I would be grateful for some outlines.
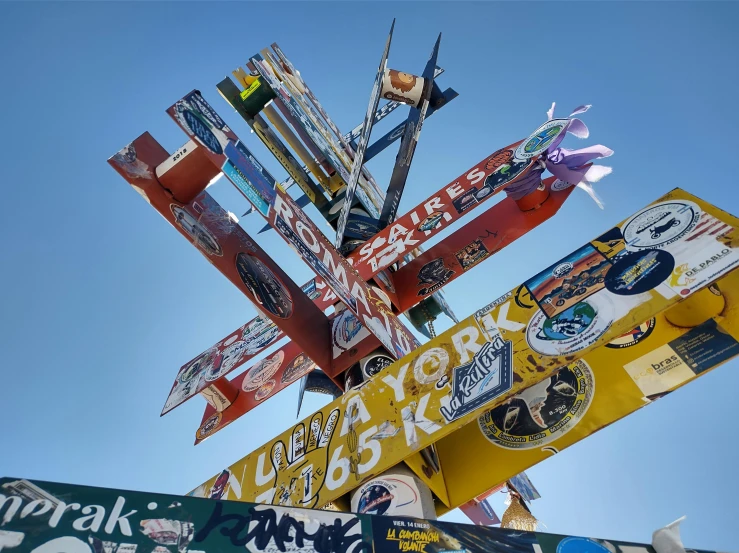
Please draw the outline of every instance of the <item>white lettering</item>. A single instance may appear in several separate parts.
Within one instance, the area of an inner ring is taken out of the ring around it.
[[[470,351],[473,355],[480,350],[482,346],[476,343],[476,342],[480,335],[478,329],[474,326],[468,326],[452,336],[452,342],[460,357],[460,361],[462,364],[467,363],[472,357],[469,355]]]
[[[104,529],[106,533],[111,534],[118,525],[122,534],[128,536],[132,536],[131,528],[128,519],[126,518],[138,512],[135,509],[124,515],[121,515],[122,510],[125,502],[124,498],[119,496],[111,512]]]
[[[362,424],[370,421],[371,417],[364,403],[359,395],[355,395],[349,400],[345,409],[345,415],[343,418],[340,436],[344,436],[348,433],[350,426],[353,428],[358,419]]]
[[[460,195],[464,192],[463,188],[460,186],[458,181],[449,187],[445,191],[451,200]]]
[[[6,502],[10,501],[10,505],[7,509],[5,514],[2,520],[3,525],[7,524],[15,515],[22,504],[21,498],[17,496],[11,496],[7,497],[0,493],[0,509],[2,509]]]
[[[406,228],[399,224],[396,224],[391,227],[391,229],[388,241],[389,244],[393,244],[399,238],[397,237],[405,235],[409,232]]]
[[[405,399],[405,392],[403,388],[403,383],[410,364],[405,364],[399,369],[397,378],[391,374],[385,376],[381,379],[395,391],[395,398],[398,403]]]
[[[85,506],[82,510],[81,513],[89,516],[81,517],[75,520],[72,526],[75,530],[82,531],[87,531],[98,532],[105,518],[105,508],[99,505],[93,505],[89,506]],[[94,507],[95,513],[90,515]],[[90,523],[86,526],[84,525],[88,522]]]
[[[265,451],[258,456],[257,463],[255,478],[255,482],[257,486],[262,486],[269,483],[273,480],[275,473],[273,465],[270,462],[269,466],[269,470],[266,474],[264,470],[266,454]]]
[[[415,448],[418,444],[418,438],[416,428],[417,427],[424,431],[425,433],[430,435],[442,427],[425,417],[425,411],[431,394],[425,394],[419,401],[417,407],[414,412],[415,401],[402,409],[402,415],[407,445]]]
[[[320,253],[320,246],[318,241],[316,237],[313,233],[302,221],[298,220],[295,225],[298,234],[303,242],[315,253]]]
[[[81,506],[79,503],[72,503],[68,505],[64,502],[59,502],[56,507],[54,512],[51,517],[48,523],[50,527],[55,528],[58,524],[60,522],[61,518],[67,509],[80,510]]]
[[[77,538],[68,536],[53,539],[33,549],[30,553],[91,553],[90,547],[84,542]]]
[[[491,313],[484,315],[480,320],[483,324],[486,331],[490,334],[497,334],[497,329],[500,328],[516,332],[524,328],[525,324],[515,321],[508,320],[507,316],[511,303],[506,301],[499,309],[497,322],[493,317]]]
[[[439,211],[443,210],[444,204],[442,204],[439,197],[435,197],[424,204],[424,208],[429,216],[433,211]]]
[[[477,169],[474,169],[466,175],[467,179],[471,181],[471,184],[475,184],[484,179],[486,175],[485,172],[481,171]]]
[[[22,511],[20,518],[24,518],[30,515],[39,516],[51,510],[53,506],[52,502],[46,499],[42,499],[38,500],[35,500],[26,505]],[[37,506],[42,506],[38,511],[34,512]]]
[[[365,291],[356,280],[352,285],[351,295],[359,301],[364,307],[367,313],[371,313],[367,299],[365,293]]]
[[[290,208],[278,194],[275,198],[274,205],[275,213],[279,216],[285,221],[288,226],[291,226],[290,222],[293,216],[293,212]]]

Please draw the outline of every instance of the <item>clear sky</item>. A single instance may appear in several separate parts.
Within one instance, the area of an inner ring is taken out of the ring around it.
[[[562,116],[581,103],[595,106],[583,117],[592,131],[588,143],[603,143],[617,152],[609,161],[615,172],[596,187],[607,206],[603,212],[580,190],[554,219],[446,288],[448,298],[461,319],[671,189],[679,186],[739,215],[739,194],[736,187],[737,74],[739,5],[730,2],[420,3],[0,3],[2,215],[0,341],[3,353],[0,411],[5,422],[0,440],[0,475],[182,494],[295,423],[296,386],[291,387],[198,447],[191,445],[205,403],[199,397],[161,419],[159,413],[178,367],[256,315],[254,307],[105,163],[107,158],[146,129],[171,151],[186,141],[164,110],[194,87],[200,90],[276,176],[286,177],[276,161],[218,95],[214,84],[254,53],[277,40],[343,131],[361,122],[391,18],[397,19],[389,66],[419,74],[439,31],[443,32],[439,62],[446,70],[439,84],[454,87],[461,95],[425,124],[400,212],[404,212],[498,148],[524,137],[546,119],[546,109],[555,100]],[[739,363],[734,361],[528,471],[543,497],[531,507],[551,532],[647,542],[653,530],[687,513],[683,539],[689,547],[735,551],[739,493],[736,400],[739,387]],[[258,238],[299,284],[310,278],[309,269],[271,232]],[[245,203],[223,180],[214,187],[216,198],[239,214]],[[395,155],[387,151],[369,164],[379,183],[387,183]],[[304,417],[324,403],[326,396],[312,396],[304,404]],[[253,234],[263,223],[252,215],[241,222]]]

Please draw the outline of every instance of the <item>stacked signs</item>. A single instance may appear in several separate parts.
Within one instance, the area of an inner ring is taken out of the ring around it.
[[[213,500],[7,478],[0,478],[0,550],[9,553],[233,553],[241,552],[348,553],[395,553],[411,551],[438,553],[457,551],[524,553],[656,553],[649,545],[539,533],[515,531],[402,517],[359,515],[325,511],[258,505],[217,500],[232,486],[226,478],[209,492]]]
[[[432,443],[446,444],[460,428],[470,442],[505,452],[518,448],[538,453],[539,447],[565,434],[576,422],[576,415],[593,410],[597,364],[613,367],[615,355],[622,355],[627,383],[616,385],[617,371],[603,371],[604,387],[633,385],[635,400],[620,400],[619,411],[600,411],[599,424],[611,422],[738,354],[739,323],[730,308],[739,287],[730,272],[739,265],[738,219],[678,189],[656,202],[405,357],[386,368],[359,389],[353,390],[226,469],[238,480],[243,501],[313,507],[325,505],[357,487],[364,480],[390,468]],[[651,319],[717,280],[727,303],[720,316],[694,328],[677,327],[666,333],[651,333],[667,341],[652,349],[617,347],[631,341],[627,334],[643,323],[635,333],[647,334]],[[524,462],[496,476],[479,475],[481,490],[461,489],[453,479],[473,481],[469,468],[459,469],[459,463],[478,456],[464,453],[467,444],[448,447],[450,461],[440,453],[441,473],[429,477],[417,463],[409,464],[439,498],[441,512],[465,502],[517,474],[532,463]],[[213,487],[218,474],[192,492],[201,495]],[[616,348],[595,349],[610,343]],[[584,429],[586,436],[598,427]]]

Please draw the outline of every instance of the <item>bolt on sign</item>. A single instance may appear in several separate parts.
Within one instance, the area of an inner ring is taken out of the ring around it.
[[[380,474],[418,451],[445,438],[502,405],[541,382],[552,379],[566,367],[574,374],[568,382],[563,376],[557,387],[561,395],[584,393],[579,405],[592,400],[585,393],[593,369],[586,370],[583,358],[601,346],[624,339],[624,335],[739,267],[739,220],[678,188],[670,193],[525,282],[467,319],[378,373],[359,389],[354,389],[229,467],[241,487],[241,500],[292,506],[320,507],[346,494],[370,476]],[[685,371],[682,381],[676,376],[639,388],[641,398],[652,396],[655,389],[667,391],[684,383],[689,375]],[[216,482],[216,475],[190,493],[203,496]],[[691,348],[674,344],[674,336],[666,345],[692,359]],[[508,422],[495,423],[512,432],[512,413]],[[501,436],[490,424],[489,437]]]
[[[238,493],[236,482],[225,473],[208,496],[213,500],[145,492],[131,491],[0,477],[0,550],[4,553],[225,553],[271,553],[289,551],[300,553],[395,553],[407,551],[438,553],[451,550],[496,553],[503,550],[518,553],[578,553],[582,551],[601,553],[654,553],[654,548],[644,544],[500,529],[480,526],[402,517],[349,514],[328,510],[309,510],[220,500],[226,491]],[[691,550],[697,553],[715,553],[702,550]]]

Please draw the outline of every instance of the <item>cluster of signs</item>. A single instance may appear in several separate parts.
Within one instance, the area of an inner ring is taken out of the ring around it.
[[[656,553],[650,545],[540,533],[515,531],[479,526],[401,517],[346,514],[328,510],[310,510],[185,497],[8,478],[0,478],[0,551],[11,553],[213,553],[249,552],[254,553],[391,553],[414,551],[425,553],[462,553],[466,551],[505,553]]]
[[[439,498],[437,513],[457,507],[565,447],[739,354],[739,289],[735,269],[739,264],[738,220],[678,189],[508,293],[443,334],[378,373],[373,379],[342,397],[226,469],[238,477],[242,501],[313,507],[324,505],[357,487],[369,475],[382,473],[430,444],[437,444],[441,471],[431,478],[422,470],[413,470]],[[725,304],[716,316],[692,328],[676,327],[662,312],[716,280]],[[275,455],[275,444],[300,444],[300,462],[287,462]],[[191,492],[199,496],[209,496],[215,477]],[[503,462],[476,464],[481,455],[506,456]],[[577,432],[571,431],[591,415],[595,420]],[[683,266],[690,267],[692,282],[685,281]],[[509,452],[516,452],[516,462],[508,462]],[[623,371],[614,370],[614,362],[623,365]]]

